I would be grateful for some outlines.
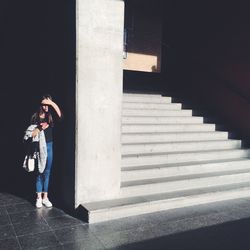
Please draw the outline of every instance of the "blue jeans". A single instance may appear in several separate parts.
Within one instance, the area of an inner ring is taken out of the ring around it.
[[[38,173],[36,180],[36,191],[37,193],[44,192],[48,192],[49,183],[49,179],[52,165],[53,155],[53,142],[50,142],[46,144],[47,146],[47,158],[46,165],[45,169],[43,173]]]

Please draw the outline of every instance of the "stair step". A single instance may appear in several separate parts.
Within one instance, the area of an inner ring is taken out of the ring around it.
[[[246,158],[250,156],[250,150],[236,149],[229,150],[208,150],[210,151],[204,150],[202,151],[184,152],[159,153],[141,154],[140,155],[136,154],[122,155],[122,167],[131,167],[143,165],[142,166],[148,165],[163,164],[177,163],[186,162],[203,161],[212,160],[233,159],[238,158]]]
[[[182,132],[160,133],[123,133],[121,138],[121,142],[124,143],[141,143],[160,142],[169,142],[186,141],[217,140],[223,140],[228,139],[228,132],[224,132],[213,131],[209,132]]]
[[[140,117],[134,116],[123,116],[122,119],[122,124],[165,124],[194,124],[203,123],[203,117],[165,117],[147,116]]]
[[[182,104],[180,103],[154,103],[130,102],[124,102],[122,106],[124,110],[125,109],[141,109],[158,110],[181,110]]]
[[[194,175],[169,177],[165,178],[154,179],[135,181],[126,182],[122,183],[120,194],[119,198],[134,197],[138,197],[140,196],[158,194],[168,192],[182,191],[186,190],[203,188],[214,187],[222,185],[227,185],[248,182],[250,177],[250,172],[248,168],[243,170],[227,171],[212,173],[207,173]]]
[[[127,167],[122,168],[121,177],[122,182],[133,181],[157,178],[179,176],[183,176],[191,174],[201,174],[214,172],[218,172],[230,170],[237,170],[250,169],[250,159],[246,158],[238,158],[234,159],[229,159],[206,161],[188,162],[172,164],[164,164],[144,166],[139,166],[127,168]]]
[[[89,216],[89,222],[93,223],[105,221],[122,218],[130,216],[145,214],[173,209],[183,207],[198,205],[227,200],[241,198],[250,197],[250,182],[246,182],[242,183],[220,186],[205,188],[194,189],[190,190],[167,193],[163,193],[154,195],[148,195],[139,197],[123,198],[111,200],[88,203],[83,205]]]
[[[198,141],[174,142],[170,142],[164,143],[166,142],[158,143],[141,143],[123,144],[121,149],[123,155],[128,154],[141,154],[148,153],[167,152],[165,153],[172,152],[185,151],[206,150],[210,150],[233,149],[237,149],[241,148],[241,141],[239,140],[212,140],[210,141]]]
[[[125,133],[130,133],[142,132],[146,133],[163,132],[188,132],[207,131],[215,131],[215,127],[216,128],[215,124],[126,124],[122,125],[122,132]]]
[[[152,96],[130,95],[126,95],[124,96],[123,97],[123,102],[134,102],[151,103],[170,103],[172,102],[172,98],[170,97],[156,96],[152,95]]]
[[[162,117],[166,116],[169,117],[169,116],[173,117],[178,116],[176,117],[185,116],[192,116],[192,110],[157,110],[139,109],[123,109],[122,114],[122,115],[127,116],[158,116]]]
[[[153,94],[145,93],[147,94],[137,93],[123,93],[123,97],[148,97],[146,98],[151,97],[162,97],[162,95],[160,94],[155,93]]]

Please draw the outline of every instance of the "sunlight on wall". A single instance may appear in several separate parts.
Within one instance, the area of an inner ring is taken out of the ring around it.
[[[129,70],[133,69],[133,70],[149,72],[160,72],[160,66],[158,66],[158,57],[154,55],[147,55],[143,54],[133,53],[128,52],[127,54],[127,58],[124,61],[124,69]]]

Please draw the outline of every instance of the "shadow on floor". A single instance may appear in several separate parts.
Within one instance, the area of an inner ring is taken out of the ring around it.
[[[219,225],[193,230],[187,232],[179,233],[172,235],[164,236],[156,238],[135,243],[128,244],[121,246],[115,249],[142,249],[155,250],[159,249],[176,250],[238,250],[245,250],[250,249],[250,239],[249,235],[250,229],[250,219],[244,219],[236,221],[224,223]]]

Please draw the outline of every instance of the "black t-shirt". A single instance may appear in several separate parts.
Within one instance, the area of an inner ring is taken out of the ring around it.
[[[48,128],[44,130],[45,137],[46,141],[46,143],[54,141],[53,140],[52,128],[50,125]]]
[[[48,125],[50,126],[46,129],[42,131],[44,131],[46,143],[54,141],[53,140],[53,135],[52,131],[53,129],[51,125]],[[45,123],[45,122],[49,124],[48,120],[46,118],[42,119],[40,117],[39,121],[36,121],[35,123],[38,127],[41,126],[41,123]]]
[[[45,137],[46,141],[46,143],[54,141],[53,140],[52,128],[50,124],[49,127],[44,130]],[[41,119],[40,117],[40,123],[44,123],[45,122],[49,124],[48,120],[45,118],[46,119]],[[38,126],[40,125],[39,123]]]
[[[45,137],[46,141],[46,143],[54,141],[53,140],[53,133],[54,121],[52,125],[51,123],[48,128],[44,130]],[[38,125],[36,126],[40,126],[42,125],[40,124],[45,122],[49,124],[49,120],[48,117],[46,117],[43,119],[42,120],[39,116],[39,118],[35,118],[33,119],[33,118],[35,114],[33,115],[31,120],[33,120],[32,122],[32,123]],[[61,121],[62,118],[60,117],[59,119],[56,115],[56,121]],[[53,121],[55,116],[54,114],[51,114],[53,118]]]

